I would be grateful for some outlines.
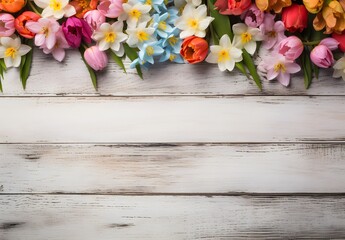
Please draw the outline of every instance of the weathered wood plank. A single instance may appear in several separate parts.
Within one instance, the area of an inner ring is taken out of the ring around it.
[[[302,75],[294,77],[290,88],[286,88],[277,83],[264,82],[264,91],[260,92],[252,81],[248,80],[238,72],[228,73],[223,73],[219,71],[216,65],[204,64],[193,65],[181,64],[158,64],[148,71],[144,72],[145,80],[143,81],[139,79],[134,70],[129,70],[129,64],[125,63],[128,69],[128,74],[124,74],[114,63],[109,65],[107,71],[99,75],[99,90],[97,93],[93,88],[88,73],[82,62],[78,52],[69,50],[67,59],[62,64],[58,63],[38,50],[36,51],[30,78],[29,78],[26,91],[23,91],[19,80],[19,76],[15,69],[11,69],[6,76],[6,80],[3,83],[4,93],[0,95],[9,96],[37,96],[46,95],[50,96],[63,95],[110,95],[119,96],[142,95],[245,95],[258,95],[262,94],[271,95],[345,95],[345,82],[340,79],[331,79],[332,71],[321,71],[319,79],[314,81],[310,89],[305,91]]]
[[[65,98],[0,98],[1,115],[0,136],[0,143],[31,143],[38,142],[69,143],[109,142],[113,143],[160,142],[279,142],[302,141],[345,141],[345,112],[340,106],[345,106],[345,97],[233,97],[213,98],[197,97],[115,98],[111,97],[105,98]]]
[[[0,240],[47,240],[82,239],[86,240],[103,239],[201,239],[294,239],[298,238],[319,239],[345,239],[345,198],[280,197],[276,198],[264,197],[257,198],[249,197],[216,197],[188,196],[184,197],[164,196],[91,196],[70,195],[58,196],[51,195],[45,196],[11,196],[1,195],[0,200]]]
[[[345,192],[344,184],[345,180],[345,144],[278,144],[274,145],[258,144],[243,145],[239,144],[209,145],[147,145],[38,145],[0,145],[0,184],[2,193],[52,193],[56,192],[73,193],[113,194],[126,193],[230,193],[234,192],[265,193],[324,193]]]

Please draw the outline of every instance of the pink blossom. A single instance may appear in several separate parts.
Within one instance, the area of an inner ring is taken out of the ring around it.
[[[260,29],[264,36],[263,44],[262,46],[267,49],[270,49],[277,45],[280,41],[287,37],[284,35],[285,29],[284,23],[281,21],[274,22],[275,15],[269,14],[265,14],[264,21],[260,26]]]
[[[65,55],[65,49],[69,48],[69,46],[61,29],[56,33],[56,42],[53,48],[51,49],[49,49],[45,47],[43,47],[43,51],[45,54],[49,54],[51,53],[54,58],[58,61],[60,62],[64,59]]]
[[[336,39],[332,38],[326,38],[322,40],[319,44],[319,45],[323,45],[327,47],[328,48],[333,51],[333,50],[337,50],[338,48],[339,43]]]
[[[328,68],[332,66],[334,62],[334,58],[332,53],[330,49],[327,46],[323,45],[318,45],[311,51],[310,56],[311,61],[317,66],[323,68]]]
[[[100,49],[96,46],[92,46],[92,47],[87,48],[84,53],[84,58],[85,60],[91,68],[97,71],[104,69],[107,65],[108,61],[108,58],[105,52],[98,50]]]
[[[84,19],[89,25],[93,30],[97,30],[100,26],[101,24],[105,22],[106,19],[104,15],[98,10],[92,10],[87,12],[86,12],[84,16]]]
[[[25,26],[27,29],[34,33],[36,33],[35,38],[35,45],[38,46],[45,48],[51,49],[55,46],[56,40],[56,35],[55,35],[60,28],[60,26],[58,22],[54,19],[50,18],[41,18],[36,22],[32,21],[28,21]]]
[[[92,32],[90,27],[84,19],[80,19],[76,17],[69,17],[62,25],[62,30],[69,45],[74,48],[78,48],[83,40],[87,43],[91,43],[91,36]]]
[[[123,11],[124,11],[122,6],[123,2],[122,0],[101,0],[97,8],[104,16],[111,18],[116,18],[120,16]]]
[[[258,27],[263,23],[264,17],[264,12],[263,12],[257,8],[256,4],[252,4],[249,9],[245,12],[241,14],[241,19],[244,20],[245,24],[249,26],[250,27]]]
[[[284,56],[278,53],[276,53],[264,59],[264,65],[266,69],[267,73],[267,80],[271,80],[276,79],[284,86],[288,86],[290,82],[290,74],[296,73],[297,72],[301,70],[300,66],[292,61],[288,59]]]
[[[295,60],[302,54],[304,47],[302,42],[298,37],[294,36],[290,36],[290,37],[283,39],[279,44],[279,53],[283,55],[288,59],[291,60]]]
[[[15,31],[15,28],[14,23],[15,19],[11,14],[5,13],[1,13],[0,16],[0,37],[8,37],[12,35]]]

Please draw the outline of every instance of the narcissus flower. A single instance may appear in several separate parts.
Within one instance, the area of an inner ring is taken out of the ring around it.
[[[253,55],[256,49],[256,41],[260,41],[264,38],[263,37],[260,30],[258,28],[248,27],[246,24],[242,23],[238,23],[233,25],[234,41],[234,45],[240,49],[244,48],[249,54]]]
[[[280,13],[284,7],[287,7],[291,5],[291,0],[257,0],[255,1],[258,8],[262,11],[266,11],[268,12],[272,10],[276,13]]]
[[[214,5],[218,9],[221,14],[228,15],[240,15],[251,6],[251,0],[217,0]]]
[[[2,37],[0,40],[1,45],[0,46],[0,58],[3,58],[5,63],[6,67],[19,67],[21,60],[21,56],[22,56],[28,53],[31,49],[31,47],[27,45],[23,44],[21,44],[20,39],[19,37],[12,38],[10,37]]]
[[[208,53],[208,44],[206,40],[202,38],[192,36],[185,39],[184,40],[182,44],[180,53],[185,60],[192,64],[198,63],[204,60],[206,57]]]
[[[41,17],[41,16],[33,12],[29,11],[25,11],[15,19],[15,28],[20,35],[26,38],[30,39],[34,38],[35,34],[35,33],[32,32],[25,26],[27,22],[32,21],[30,22],[35,22],[39,20]]]
[[[19,11],[25,6],[26,2],[25,0],[1,0],[0,3],[0,10],[11,13],[15,13]]]
[[[42,13],[40,14],[45,18],[52,17],[56,19],[60,19],[63,17],[68,17],[73,15],[77,12],[76,11],[74,7],[70,5],[68,0],[34,0],[35,4],[39,7],[43,9]]]
[[[201,5],[196,8],[192,5],[191,4],[187,4],[184,9],[181,17],[178,18],[176,22],[175,26],[181,30],[180,37],[183,39],[194,35],[202,38],[206,36],[206,32],[205,31],[206,29],[213,20],[214,18],[207,16],[207,9],[206,5]]]
[[[101,25],[99,29],[93,33],[92,38],[96,41],[98,46],[101,51],[104,51],[110,48],[118,55],[121,56],[124,54],[124,50],[122,44],[127,38],[128,37],[127,35],[123,33],[123,22],[119,21],[117,22],[112,23],[114,24],[110,24],[106,22]]]
[[[339,78],[342,77],[342,78],[345,82],[345,55],[337,61],[334,65],[333,67],[334,69],[333,77],[335,78]]]
[[[124,11],[122,15],[120,16],[120,20],[126,20],[128,25],[130,26],[134,26],[142,22],[147,22],[151,20],[149,13],[151,9],[150,5],[140,3],[135,0],[130,0],[126,3],[123,3],[122,6]]]
[[[147,23],[143,22],[144,23],[139,23],[137,27],[131,28],[133,27],[128,27],[126,31],[128,35],[128,37],[127,42],[129,46],[134,47],[142,44],[147,41],[152,40],[153,36],[152,36],[155,31],[155,29],[151,27],[146,27]]]
[[[220,40],[219,45],[212,45],[210,48],[211,53],[207,56],[206,61],[210,63],[217,63],[220,70],[220,71],[224,71],[227,70],[232,71],[234,68],[236,62],[239,62],[243,60],[242,55],[242,51],[234,46],[231,42],[230,37],[226,34],[222,36]]]

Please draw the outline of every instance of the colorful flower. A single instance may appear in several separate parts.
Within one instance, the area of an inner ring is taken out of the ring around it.
[[[303,0],[303,3],[307,10],[311,13],[315,14],[319,12],[322,8],[324,3],[324,0]]]
[[[54,46],[56,42],[56,32],[59,30],[60,26],[58,22],[54,19],[50,18],[41,18],[36,22],[32,21],[28,21],[25,25],[26,28],[30,31],[36,34],[35,37],[35,45],[38,46],[42,47],[46,47],[51,50]]]
[[[120,20],[126,20],[128,25],[132,27],[138,24],[138,23],[147,22],[151,20],[149,13],[151,9],[151,6],[146,4],[142,4],[141,2],[137,2],[136,0],[130,0],[126,3],[123,3],[122,6],[124,11],[122,15],[120,16]]]
[[[109,18],[116,18],[120,16],[123,12],[123,6],[122,8],[123,1],[121,0],[101,0],[97,8],[103,15]]]
[[[297,31],[301,32],[307,27],[308,21],[308,13],[304,5],[292,4],[291,6],[283,9],[282,14],[282,20],[285,26],[286,30],[290,31],[288,32],[293,32]]]
[[[6,13],[0,13],[0,37],[8,37],[12,35],[15,31],[14,21],[15,21],[14,17],[10,14]]]
[[[311,51],[310,56],[311,61],[317,66],[321,68],[328,68],[332,66],[334,62],[334,58],[332,52],[327,46],[323,45],[318,45]]]
[[[124,54],[124,50],[122,44],[127,38],[128,37],[127,35],[123,33],[123,24],[122,20],[117,22],[112,23],[114,24],[110,24],[107,22],[103,23],[98,30],[93,33],[92,38],[96,41],[98,46],[101,51],[104,51],[110,48],[118,55],[121,56]]]
[[[137,27],[131,28],[132,27],[128,27],[126,31],[128,35],[128,37],[127,42],[129,46],[134,47],[144,43],[145,42],[152,40],[155,29],[151,27],[146,27],[147,23],[143,22],[144,23],[139,23]]]
[[[89,25],[92,29],[93,30],[97,30],[99,28],[101,24],[105,22],[106,18],[99,10],[93,10],[86,12],[84,15],[84,19]]]
[[[0,58],[3,58],[5,63],[6,67],[19,67],[21,60],[21,56],[22,56],[28,53],[31,49],[31,47],[27,45],[23,44],[22,45],[19,37],[12,38],[10,37],[2,37],[0,40],[1,45],[0,46]]]
[[[316,16],[313,22],[314,29],[318,31],[322,30],[322,29],[326,28],[325,33],[328,34],[335,32],[335,33],[340,34],[345,30],[345,6],[343,7],[340,2],[335,0],[330,0],[332,1],[329,1],[328,5],[324,6],[322,10]]]
[[[258,28],[254,28],[250,27],[243,23],[238,23],[233,25],[233,29],[234,37],[233,41],[235,46],[241,49],[244,48],[249,54],[253,55],[256,50],[256,41],[260,41],[264,38],[263,37],[260,30]]]
[[[244,20],[245,24],[249,26],[250,27],[259,27],[263,22],[265,13],[260,10],[260,8],[259,10],[255,4],[252,4],[249,9],[241,14],[241,19]]]
[[[74,17],[69,17],[62,25],[62,30],[64,34],[69,45],[73,48],[77,48],[81,45],[82,40],[87,43],[91,43],[91,34],[92,34],[90,26],[87,24],[85,20]]]
[[[193,64],[201,62],[205,59],[208,53],[208,44],[206,40],[202,38],[192,36],[185,39],[184,40],[182,44],[180,53],[183,58],[189,63]]]
[[[287,7],[291,5],[291,0],[256,0],[255,2],[257,6],[261,11],[265,11],[268,12],[272,10],[276,13],[280,13],[284,7]]]
[[[79,18],[83,18],[84,16],[88,11],[95,10],[98,4],[98,0],[73,0],[70,2],[70,6],[71,5],[75,8],[76,12],[75,16]]]
[[[38,21],[41,17],[41,16],[31,11],[25,11],[15,19],[14,26],[15,24],[15,28],[20,35],[26,38],[30,39],[34,38],[35,34],[36,33],[31,32],[26,26],[26,23],[30,21],[33,22],[34,22]]]
[[[271,14],[265,14],[264,21],[262,25],[261,24],[260,29],[264,36],[263,39],[263,44],[262,46],[267,49],[271,49],[275,46],[282,40],[287,37],[284,34],[285,30],[284,23],[280,21],[275,22],[274,20],[275,16]]]
[[[286,57],[289,60],[295,61],[302,53],[304,49],[304,46],[302,42],[298,37],[294,36],[290,36],[282,40],[279,44],[278,48],[279,48],[278,52],[282,55]]]
[[[228,15],[240,15],[251,6],[251,0],[217,0],[214,5],[218,9],[221,14]]]
[[[11,0],[9,1],[3,0],[1,1],[0,2],[0,10],[11,13],[15,13],[19,11],[25,6],[26,2],[25,0]]]
[[[92,46],[92,47],[87,48],[84,53],[84,58],[87,63],[90,67],[96,71],[102,70],[106,67],[108,62],[108,58],[105,52],[98,50],[100,49],[96,46]]]
[[[206,29],[213,20],[213,18],[207,16],[207,9],[206,5],[201,5],[196,8],[192,5],[191,4],[187,4],[184,9],[181,17],[178,18],[175,24],[176,27],[182,30],[179,36],[183,39],[194,35],[202,38],[206,36],[206,32],[205,31]]]
[[[152,42],[144,43],[143,45],[139,46],[139,50],[140,50],[138,54],[140,59],[145,62],[147,62],[151,64],[154,64],[154,57],[157,56],[162,55],[160,54],[164,53],[164,49],[160,46],[158,42],[156,41],[157,42]]]
[[[74,7],[70,5],[68,0],[34,0],[35,4],[39,7],[43,9],[43,10],[41,14],[43,18],[45,18],[52,17],[56,19],[60,19],[63,17],[69,17],[75,14],[76,12],[75,8]]]
[[[154,14],[152,20],[153,18],[153,28],[157,29],[156,30],[156,32],[160,37],[165,38],[169,35],[167,34],[172,31],[172,27],[168,24],[167,25],[167,20],[169,16],[169,15],[167,12],[161,15],[157,14]]]
[[[333,38],[339,42],[339,49],[343,52],[345,52],[345,30],[342,34],[338,34],[334,33],[332,35]]]
[[[52,54],[53,58],[60,62],[65,58],[65,49],[69,48],[69,44],[67,42],[63,33],[61,29],[56,33],[56,41],[54,47],[50,49],[46,47],[42,47],[45,54]]]
[[[218,45],[212,45],[210,48],[210,54],[207,56],[206,61],[210,63],[217,63],[220,70],[221,71],[223,71],[227,70],[232,71],[234,67],[236,62],[238,62],[242,61],[242,51],[234,46],[231,42],[231,41],[228,35],[223,35],[220,40]]]

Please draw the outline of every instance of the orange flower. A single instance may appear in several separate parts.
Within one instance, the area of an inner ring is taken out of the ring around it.
[[[26,2],[25,0],[1,0],[0,3],[0,10],[7,12],[14,13],[19,11],[25,6]]]
[[[284,7],[287,7],[291,5],[292,4],[291,0],[257,0],[255,1],[258,8],[262,11],[269,11],[274,10],[275,13],[280,13]]]
[[[303,2],[306,8],[310,13],[314,13],[314,14],[319,12],[322,8],[324,3],[324,0],[303,0]]]
[[[189,63],[194,64],[202,61],[206,58],[208,51],[208,44],[206,40],[202,38],[192,36],[185,39],[184,40],[182,44],[180,53],[184,59],[188,61]]]
[[[319,31],[325,28],[326,28],[325,32],[323,33],[329,34],[333,32],[340,34],[345,30],[345,11],[343,7],[342,6],[343,2],[335,1],[337,0],[332,0],[327,6],[323,7],[322,11],[317,14],[313,22],[313,27],[314,25],[315,30]]]
[[[241,15],[245,10],[249,8],[251,4],[251,0],[217,0],[214,5],[218,9],[221,14],[226,15]]]
[[[79,18],[83,18],[84,14],[89,11],[92,10],[96,9],[99,0],[73,0],[68,4],[71,4],[76,10],[76,14],[75,16]]]
[[[41,16],[33,12],[29,11],[26,11],[24,12],[16,18],[14,24],[15,24],[15,28],[20,35],[26,38],[31,39],[35,36],[35,33],[33,33],[26,28],[25,25],[27,21],[39,21],[37,20],[41,18]]]

